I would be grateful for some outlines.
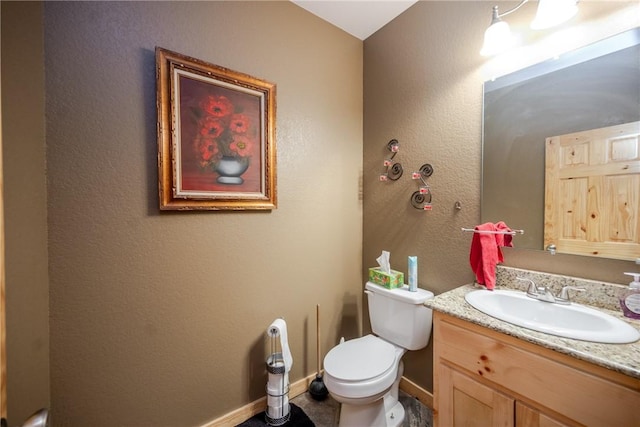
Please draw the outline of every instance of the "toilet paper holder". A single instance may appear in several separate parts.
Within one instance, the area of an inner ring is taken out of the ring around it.
[[[287,341],[287,335],[286,324],[283,319],[276,319],[269,327],[267,331],[270,344],[270,352],[265,362],[268,375],[268,381],[265,387],[267,398],[267,408],[265,412],[265,421],[268,426],[280,426],[286,424],[290,418],[289,389],[289,371],[291,367],[291,359]]]

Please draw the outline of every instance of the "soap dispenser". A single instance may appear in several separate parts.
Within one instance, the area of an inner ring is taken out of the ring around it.
[[[624,272],[625,275],[633,276],[633,281],[629,283],[629,287],[620,293],[620,304],[624,315],[629,318],[640,319],[640,273],[634,273]]]

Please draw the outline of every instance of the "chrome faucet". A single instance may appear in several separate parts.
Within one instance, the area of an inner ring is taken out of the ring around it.
[[[561,291],[558,297],[554,296],[552,292],[546,287],[537,285],[533,280],[527,278],[517,277],[515,278],[518,280],[530,282],[526,294],[526,295],[531,298],[546,302],[568,305],[571,303],[568,290],[581,291],[585,291],[585,289],[571,286],[564,286]]]
[[[516,277],[517,280],[526,281],[530,283],[526,292],[527,296],[536,299],[547,302],[555,302],[555,297],[546,287],[537,285],[532,279],[524,278],[520,277]]]
[[[580,288],[572,286],[563,286],[559,296],[556,297],[556,303],[561,304],[567,305],[571,304],[569,293],[568,291],[570,290],[574,291],[583,292],[586,290],[584,288]]]

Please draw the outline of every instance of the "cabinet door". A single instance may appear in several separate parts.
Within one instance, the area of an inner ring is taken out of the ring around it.
[[[516,404],[516,422],[515,427],[566,427],[569,425],[558,421],[545,414],[518,401]]]
[[[455,370],[448,366],[441,364],[439,367],[440,373],[438,393],[440,397],[439,408],[436,419],[438,426],[447,427],[510,427],[514,426],[514,400],[476,381],[464,374]]]

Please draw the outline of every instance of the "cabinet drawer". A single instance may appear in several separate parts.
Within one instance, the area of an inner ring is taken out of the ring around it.
[[[448,317],[436,316],[440,320],[435,323],[434,328],[435,352],[437,356],[436,363],[445,363],[454,365],[467,371],[472,377],[483,378],[520,399],[533,405],[547,408],[585,425],[604,426],[640,426],[640,392],[597,375],[545,357],[543,353],[552,351],[540,347],[540,351],[532,352],[519,347],[512,342],[519,340],[483,328],[475,327],[471,330],[447,321]],[[478,332],[486,330],[486,334]]]

